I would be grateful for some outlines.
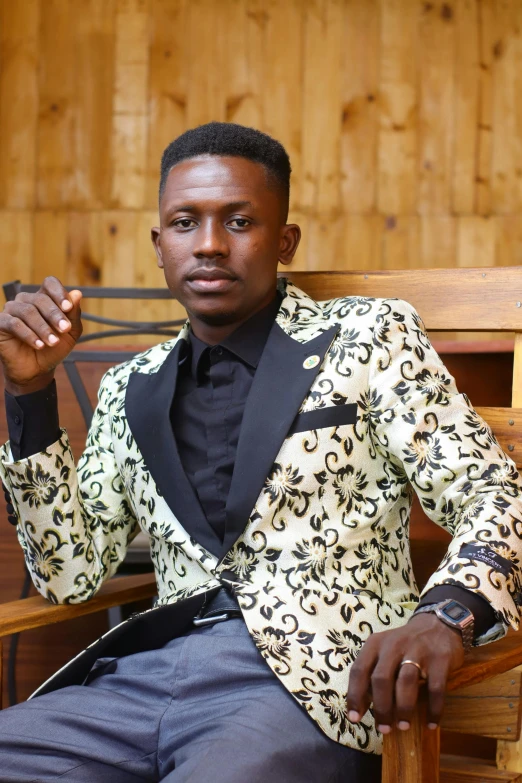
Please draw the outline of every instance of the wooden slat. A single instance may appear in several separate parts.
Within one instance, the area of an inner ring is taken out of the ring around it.
[[[128,210],[115,210],[101,213],[101,221],[100,234],[102,246],[102,258],[111,258],[111,264],[103,264],[101,283],[105,286],[117,286],[121,280],[126,280],[130,283],[134,281],[137,250],[137,226],[136,215]],[[106,317],[128,320],[133,320],[136,314],[136,305],[132,300],[114,301],[106,300],[99,305],[101,314]],[[114,343],[126,342],[129,338],[117,338]]]
[[[225,121],[258,128],[262,123],[261,117],[262,63],[263,58],[261,29],[255,18],[250,0],[233,0],[226,11],[234,20],[234,24],[226,24],[221,34],[221,47],[227,52],[235,52],[237,56],[231,58],[226,56],[222,75],[224,84]],[[222,3],[219,11],[223,10]]]
[[[520,738],[516,742],[510,741],[498,740],[497,745],[496,762],[499,770],[514,772],[520,775],[520,782],[522,783],[522,760],[521,743]]]
[[[0,204],[1,208],[33,208],[35,200],[36,137],[38,114],[38,63],[40,11],[41,3],[37,0],[26,0],[22,2],[0,1]]]
[[[512,404],[514,407],[518,407],[522,406],[522,334],[515,334],[514,357],[513,376],[512,399]]]
[[[73,605],[52,605],[41,596],[37,596],[0,605],[0,637],[93,613],[113,606],[117,606],[152,597],[158,593],[154,574],[141,574],[136,576],[116,577],[110,580],[101,587],[99,591],[90,601]]]
[[[306,122],[302,81],[304,54],[304,14],[307,4],[299,0],[285,0],[285,2],[255,0],[249,3],[248,12],[261,40],[261,61],[257,63],[262,91],[260,96],[262,129],[282,142],[290,155],[292,170],[291,207],[299,210],[304,185],[302,139],[303,126]],[[279,54],[285,52],[284,62]],[[295,89],[296,83],[301,85],[299,89]]]
[[[439,783],[440,729],[428,730],[426,723],[426,706],[423,698],[415,711],[408,731],[402,731],[396,730],[384,736],[382,779],[382,783],[435,783]]]
[[[430,269],[428,279],[424,270],[398,270],[358,272],[294,272],[285,270],[282,274],[289,278],[314,298],[323,299],[348,295],[402,298],[411,303],[420,313],[428,330],[437,331],[469,330],[474,331],[509,331],[522,330],[522,305],[517,308],[517,302],[522,302],[522,267],[463,269]]]
[[[516,259],[522,259],[522,214],[519,212],[512,215],[495,216],[493,219],[496,225],[495,234],[495,266],[510,266],[517,263]]]
[[[490,218],[474,215],[463,215],[458,218],[457,229],[456,266],[467,267],[491,266],[495,262],[496,244],[496,222]]]
[[[308,119],[303,126],[303,184],[301,194],[301,206],[314,212],[326,212],[334,214],[338,211],[340,200],[340,130],[339,99],[341,91],[341,73],[342,53],[346,44],[343,38],[342,5],[324,0],[314,0],[306,4],[305,21],[305,34],[303,104],[303,112]],[[312,110],[321,101],[322,111],[317,113]],[[323,85],[329,82],[329,88],[325,93]]]
[[[517,464],[522,463],[522,408],[506,408],[478,407],[477,411],[491,427],[502,448]]]
[[[494,124],[492,166],[492,186],[493,208],[496,213],[506,214],[519,212],[522,207],[522,188],[520,162],[522,158],[522,117],[518,106],[522,89],[522,39],[519,32],[522,21],[522,4],[516,1],[495,3],[493,16],[494,32],[493,60],[494,74],[493,120]]]
[[[453,151],[452,133],[447,128],[448,118],[452,116],[455,69],[455,22],[452,4],[422,3],[419,24],[419,46],[422,53],[419,70],[422,86],[419,97],[419,147],[418,151],[419,169],[418,211],[422,214],[447,214],[450,208],[451,198]]]
[[[381,10],[380,82],[379,93],[380,127],[378,146],[378,209],[385,214],[412,214],[416,212],[418,175],[417,159],[419,126],[418,119],[418,72],[420,51],[418,45],[418,16],[420,5],[416,0],[389,0],[380,4]]]
[[[449,694],[446,699],[441,728],[452,731],[514,741],[519,737],[520,731],[521,705],[520,694],[522,679],[520,667],[478,684]]]
[[[30,158],[36,154],[36,174],[37,206],[41,208],[99,208],[108,203],[110,188],[110,138],[112,103],[113,17],[113,0],[83,0],[81,10],[70,0],[50,0],[40,5],[39,58],[35,63],[38,76],[38,100],[39,108],[36,144],[26,144],[26,153]],[[19,90],[19,99],[25,109],[25,91]],[[24,8],[26,2],[9,5]]]
[[[148,111],[147,99],[148,73],[149,0],[117,0],[115,61],[112,134],[112,157],[113,163],[111,197],[111,206],[143,209],[145,201]]]
[[[160,161],[163,150],[171,141],[186,129],[187,90],[189,81],[188,69],[183,66],[189,61],[186,31],[188,16],[188,3],[184,0],[156,0],[151,7],[151,29],[149,57],[149,100],[146,203],[149,209],[156,208],[158,201],[158,192]]]
[[[377,162],[375,152],[378,143],[379,121],[379,73],[381,13],[379,0],[349,0],[344,4],[343,37],[343,53],[341,65],[341,111],[341,141],[340,160],[342,201],[344,213],[366,214],[375,210],[377,194]],[[358,261],[358,268],[372,268]]]
[[[518,772],[510,772],[496,768],[494,762],[461,756],[442,754],[440,762],[440,783],[522,783],[522,774]]]
[[[495,28],[494,19],[496,4],[495,0],[482,0],[478,5],[478,31],[480,70],[479,93],[478,122],[478,150],[476,176],[475,210],[479,215],[487,215],[491,213],[492,207],[492,180],[493,120],[493,97],[494,93],[493,66],[495,47]]]
[[[75,188],[74,205],[82,209],[102,209],[109,203],[111,188],[111,145],[115,27],[115,0],[82,0],[82,12],[78,14],[77,3],[72,4],[74,13],[72,18],[76,33],[74,48],[75,86],[74,161],[73,165]],[[127,160],[129,167],[134,162]]]
[[[0,211],[0,236],[1,248],[0,265],[2,282],[20,278],[30,279],[33,253],[32,231],[33,227],[33,214],[28,211]]]
[[[33,243],[40,249],[45,248],[45,252],[35,253],[32,266],[33,279],[37,280],[41,283],[47,275],[52,274],[63,282],[67,282],[67,272],[70,261],[70,254],[68,244],[68,215],[65,211],[49,210],[44,210],[34,213],[33,232]],[[16,275],[22,279],[20,275]]]
[[[433,268],[455,267],[458,222],[453,216],[445,215],[423,215],[420,220],[420,227],[419,246],[416,260],[412,267]]]
[[[452,210],[454,214],[470,214],[474,212],[475,200],[478,133],[477,117],[479,96],[479,83],[481,70],[479,66],[479,45],[478,2],[458,2],[454,4],[455,26],[455,88],[453,105],[454,109],[453,131]],[[443,134],[448,132],[444,129]]]
[[[189,5],[189,17],[187,27],[185,31],[188,41],[190,63],[188,69],[191,86],[187,93],[187,127],[194,127],[209,121],[225,121],[224,81],[222,75],[226,56],[223,39],[228,15],[233,12],[230,0],[224,0],[218,4],[211,0],[193,0]],[[198,56],[194,57],[192,53],[198,51]]]
[[[418,255],[420,223],[419,217],[407,215],[387,218],[385,222],[385,231],[382,239],[379,269],[390,269],[415,267],[418,263]]]

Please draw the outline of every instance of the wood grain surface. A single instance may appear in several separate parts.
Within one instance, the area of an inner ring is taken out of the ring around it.
[[[338,272],[290,271],[282,273],[315,299],[326,299],[345,296],[395,297],[406,300],[416,308],[429,331],[454,331],[465,330],[477,332],[488,331],[510,332],[522,329],[522,266],[495,268],[410,270],[346,271]]]
[[[0,604],[0,637],[56,623],[62,622],[85,615],[95,613],[114,606],[122,605],[153,597],[157,594],[155,575],[152,573],[119,577],[108,581],[102,586],[97,594],[91,600],[75,605],[52,605],[41,596],[37,595],[26,599]]]
[[[513,0],[249,0],[0,0],[0,278],[39,282],[46,274],[56,274],[68,283],[143,284],[163,285],[148,234],[156,222],[159,167],[162,149],[183,130],[211,120],[232,121],[257,127],[279,138],[288,148],[293,168],[290,219],[302,225],[303,237],[294,268],[320,270],[513,266],[522,263],[522,118],[518,97],[522,92],[522,3]],[[112,314],[125,314],[126,303],[117,303]]]

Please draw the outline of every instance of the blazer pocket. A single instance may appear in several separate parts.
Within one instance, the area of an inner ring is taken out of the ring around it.
[[[357,403],[336,405],[305,412],[297,415],[288,433],[287,437],[300,432],[315,430],[328,427],[355,424],[357,419]]]

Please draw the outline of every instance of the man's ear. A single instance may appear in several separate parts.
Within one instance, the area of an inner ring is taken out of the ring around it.
[[[164,264],[163,263],[161,246],[160,245],[160,227],[151,227],[151,239],[153,244],[157,259],[157,264],[159,268],[163,268]]]
[[[301,238],[301,228],[296,224],[286,224],[283,228],[281,234],[278,261],[283,264],[286,265],[290,264],[295,254]]]

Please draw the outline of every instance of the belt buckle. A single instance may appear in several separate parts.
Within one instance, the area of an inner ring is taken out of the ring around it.
[[[224,614],[211,616],[201,618],[195,617],[193,620],[193,626],[199,627],[225,621],[229,619],[228,613],[222,613]]]

